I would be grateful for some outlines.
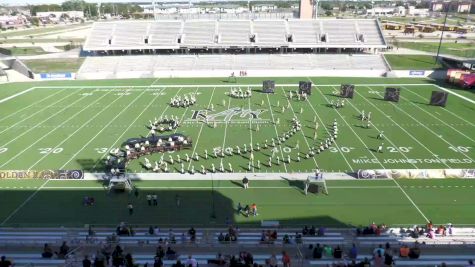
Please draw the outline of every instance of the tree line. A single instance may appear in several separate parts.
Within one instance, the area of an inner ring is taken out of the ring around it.
[[[60,4],[53,4],[31,5],[29,7],[31,13],[34,17],[38,12],[59,11],[83,11],[86,17],[97,17],[100,10],[100,14],[108,14],[125,16],[144,11],[141,7],[135,4],[123,3],[101,3],[99,7],[97,3],[88,3],[83,0],[68,0],[59,5]]]

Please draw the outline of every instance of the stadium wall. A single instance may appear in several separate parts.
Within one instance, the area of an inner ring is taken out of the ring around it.
[[[446,77],[447,71],[445,70],[393,70],[388,72],[387,72],[386,76],[388,77],[403,78],[426,78],[439,79],[443,79]]]

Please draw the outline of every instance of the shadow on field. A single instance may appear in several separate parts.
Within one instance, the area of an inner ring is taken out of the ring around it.
[[[104,160],[99,161],[91,159],[77,159],[76,162],[82,167],[80,168],[86,172],[104,172],[106,166],[105,165]]]
[[[242,227],[260,227],[261,220],[277,220],[281,225],[286,226],[300,227],[304,225],[309,225],[333,227],[352,227],[327,215],[317,215],[309,214],[304,217],[292,217],[292,210],[299,206],[294,202],[302,197],[302,182],[287,180],[289,186],[296,188],[297,192],[290,191],[276,199],[272,192],[267,199],[263,199],[260,192],[256,192],[251,188],[247,190],[236,188],[225,189],[195,188],[184,189],[178,184],[175,189],[168,184],[161,187],[159,181],[155,187],[147,186],[139,187],[138,195],[126,193],[109,193],[105,187],[92,187],[90,182],[83,186],[76,181],[69,189],[63,189],[68,185],[64,181],[58,189],[47,188],[37,192],[32,201],[28,201],[4,226],[9,227],[84,227],[88,224],[98,227],[116,227],[121,221],[136,227],[145,227],[157,225],[162,228],[215,227],[226,227],[227,223],[238,225]],[[3,208],[5,212],[0,215],[1,222],[30,195],[36,190],[0,190],[0,194],[9,201],[4,202]],[[237,213],[236,207],[238,202],[243,206],[254,203],[258,205],[259,215],[246,217]],[[158,206],[148,205],[147,194],[156,194],[158,198]],[[91,206],[86,206],[82,203],[85,197],[94,198],[95,204]],[[272,201],[281,202],[288,199],[289,205],[283,204],[279,207],[272,205]],[[130,202],[135,208],[131,216],[127,206]],[[309,197],[327,197],[309,193]],[[234,185],[242,187],[238,181]],[[304,201],[301,208],[306,208]]]

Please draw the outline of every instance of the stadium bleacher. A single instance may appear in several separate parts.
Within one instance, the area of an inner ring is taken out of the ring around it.
[[[202,48],[224,48],[235,47],[278,48],[282,47],[309,48],[386,48],[386,44],[377,21],[372,19],[330,19],[308,20],[275,20],[201,20],[171,21],[162,20],[156,21],[130,21],[98,22],[94,23],[83,49],[87,51],[100,51],[154,49]],[[357,39],[362,34],[365,38]],[[327,38],[321,38],[325,34]]]
[[[275,69],[280,70],[311,70],[315,71],[320,70],[344,70],[348,69],[359,70],[378,70],[383,74],[386,70],[386,66],[384,61],[380,55],[358,55],[336,54],[249,54],[227,55],[213,54],[215,55],[182,55],[128,56],[88,57],[81,67],[78,73],[78,78],[107,77],[123,77],[126,73],[128,77],[153,77],[153,72],[160,71],[166,71],[171,72],[176,70],[185,71],[203,71],[222,70],[227,74],[233,71],[246,70],[246,71]]]
[[[428,243],[426,238],[410,238],[400,233],[398,228],[389,229],[380,236],[360,236],[356,237],[354,232],[349,229],[327,229],[323,236],[302,236],[302,246],[295,243],[295,233],[301,229],[279,229],[277,238],[275,242],[260,242],[262,230],[258,229],[238,229],[238,240],[234,242],[218,242],[218,235],[222,232],[226,233],[229,229],[196,229],[196,241],[191,242],[188,233],[188,229],[181,229],[165,230],[155,235],[148,234],[148,230],[144,228],[136,228],[134,236],[119,236],[117,242],[113,242],[113,247],[117,244],[121,245],[128,253],[132,253],[135,264],[153,264],[155,255],[155,247],[160,246],[166,248],[171,245],[178,253],[176,258],[164,258],[163,262],[165,266],[171,266],[178,259],[185,261],[191,253],[200,265],[207,266],[221,252],[228,260],[231,255],[237,256],[242,251],[252,252],[255,263],[263,265],[274,252],[278,261],[282,259],[280,252],[284,249],[290,252],[295,261],[300,260],[304,266],[323,266],[348,260],[341,260],[326,256],[321,259],[313,259],[309,245],[318,243],[328,245],[332,247],[340,246],[345,254],[351,244],[356,243],[359,250],[357,260],[361,262],[365,258],[372,259],[372,250],[380,244],[390,242],[393,249],[397,250],[401,244],[408,244],[411,248],[415,241],[419,242],[422,252],[418,259],[399,258],[396,253],[394,258],[398,266],[431,266],[439,265],[443,262],[449,265],[463,266],[467,264],[468,260],[474,259],[475,255],[470,248],[449,249],[450,242]],[[106,243],[106,238],[112,236],[114,229],[108,228],[94,229],[94,235],[90,237],[88,231],[76,228],[66,229],[60,228],[56,229],[34,228],[23,229],[3,228],[0,232],[0,247],[5,248],[0,254],[5,255],[14,262],[16,266],[63,266],[67,264],[73,265],[81,261],[84,256],[96,251]],[[41,258],[41,248],[44,243],[49,243],[55,250],[63,241],[67,241],[71,247],[71,251],[64,259],[55,257],[51,259]],[[475,233],[474,228],[457,228],[453,234],[444,237],[438,236],[432,241],[455,241],[461,238],[473,241],[464,244],[475,244]],[[291,244],[282,244],[283,235],[291,236]],[[171,233],[176,238],[176,242],[164,241],[170,237]],[[29,243],[20,243],[16,241],[30,239]],[[365,240],[373,240],[367,244]]]

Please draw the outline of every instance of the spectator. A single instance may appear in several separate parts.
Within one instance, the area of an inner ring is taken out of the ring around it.
[[[189,237],[190,235],[190,240],[193,241],[196,239],[196,229],[195,231],[194,227],[191,227],[188,231]]]
[[[468,263],[469,264],[465,267],[475,267],[474,262],[473,264],[473,260],[469,260]]]
[[[240,215],[243,210],[243,208],[240,202],[239,201],[236,209],[237,214]]]
[[[363,261],[361,262],[360,262],[359,266],[364,267],[370,267],[371,265],[369,259],[365,257]]]
[[[82,262],[82,266],[85,267],[91,267],[92,265],[92,263],[89,259],[87,255],[85,255],[84,260]]]
[[[290,244],[290,238],[288,234],[285,234],[283,238],[283,243],[286,244]]]
[[[154,259],[154,267],[163,267],[163,262],[161,258],[156,256]]]
[[[93,267],[104,267],[106,266],[105,261],[105,259],[103,253],[100,252],[102,251],[97,251],[94,261],[93,265],[95,266]]]
[[[267,262],[269,266],[270,267],[276,267],[278,266],[278,262],[275,254],[274,252],[269,259],[268,258]]]
[[[313,236],[316,235],[316,230],[315,226],[312,225],[312,226],[309,231],[309,235]]]
[[[66,241],[63,241],[62,245],[60,247],[58,255],[58,258],[63,259],[64,259],[67,254],[68,254],[69,250],[69,245],[68,247]]]
[[[298,232],[297,231],[295,237],[295,241],[297,244],[301,244],[302,242],[302,234],[301,234]]]
[[[325,229],[322,225],[322,227],[319,227],[317,234],[317,236],[324,236],[325,234]]]
[[[334,249],[333,253],[333,257],[336,259],[341,259],[342,257],[342,251],[339,245],[336,245],[338,246]]]
[[[323,245],[323,251],[325,256],[331,258],[329,257],[333,257],[333,251],[331,247],[332,246],[327,245]]]
[[[165,256],[165,252],[162,246],[158,246],[156,250],[156,257],[163,258]]]
[[[2,256],[0,259],[0,267],[10,267],[12,266],[12,262],[8,260],[7,260],[5,256]]]
[[[273,242],[274,241],[277,240],[278,234],[277,236],[277,231],[275,230],[271,233],[270,238]]]
[[[313,258],[316,259],[321,259],[323,255],[323,248],[319,245],[321,244],[317,243],[313,251]]]
[[[154,235],[155,231],[154,233],[154,230],[153,226],[149,226],[148,233],[150,235]]]
[[[406,245],[402,245],[399,250],[399,256],[403,258],[407,258],[409,255],[410,250],[408,246]]]
[[[349,252],[348,254],[350,259],[356,259],[358,254],[358,251],[354,242],[352,245],[352,247]]]
[[[282,257],[283,267],[290,267],[291,263],[290,257],[284,250],[282,253]]]
[[[303,231],[302,229],[302,233],[304,236],[309,234],[309,230],[307,226],[304,226]]]
[[[112,257],[112,265],[115,266],[120,266],[124,264],[124,259],[123,252],[122,248],[118,245],[117,245],[111,255]]]
[[[168,260],[171,260],[176,258],[176,252],[169,247],[168,246],[165,254]]]
[[[378,251],[380,255],[384,255],[385,250],[384,249],[381,244],[377,247],[379,248],[375,248],[373,251],[373,256],[376,256],[378,253]]]
[[[384,256],[384,262],[385,266],[393,266],[394,262],[393,256],[391,251],[390,249],[386,249]]]
[[[44,258],[52,258],[53,254],[53,252],[50,246],[47,243],[45,244],[44,245],[42,256]]]
[[[172,267],[185,267],[184,264],[182,264],[180,260],[177,260],[175,264],[172,265]]]
[[[134,261],[132,255],[129,253],[127,253],[125,257],[125,266],[128,267],[134,267],[135,265],[134,266]]]
[[[134,208],[132,204],[133,203],[128,203],[127,207],[129,211],[129,215],[132,215],[134,210]]]
[[[448,234],[451,235],[453,234],[453,227],[451,223],[449,223],[448,226]]]
[[[218,237],[218,241],[221,242],[223,242],[225,238],[225,237],[222,232],[221,232]]]
[[[374,255],[373,259],[374,267],[383,267],[384,259],[382,253],[381,255],[381,250],[376,250],[376,255]]]
[[[420,253],[421,253],[419,246],[418,248],[418,244],[417,241],[414,245],[414,247],[410,249],[409,254],[408,253],[409,258],[414,259],[418,259],[420,257]]]
[[[186,260],[185,265],[187,267],[197,267],[197,263],[196,259],[192,258],[192,255],[189,255],[188,259]]]
[[[268,239],[267,238],[266,234],[264,230],[262,230],[261,235],[260,241],[263,242],[264,242]]]
[[[146,196],[146,201],[147,199],[148,206],[152,206],[152,195],[148,194]]]

